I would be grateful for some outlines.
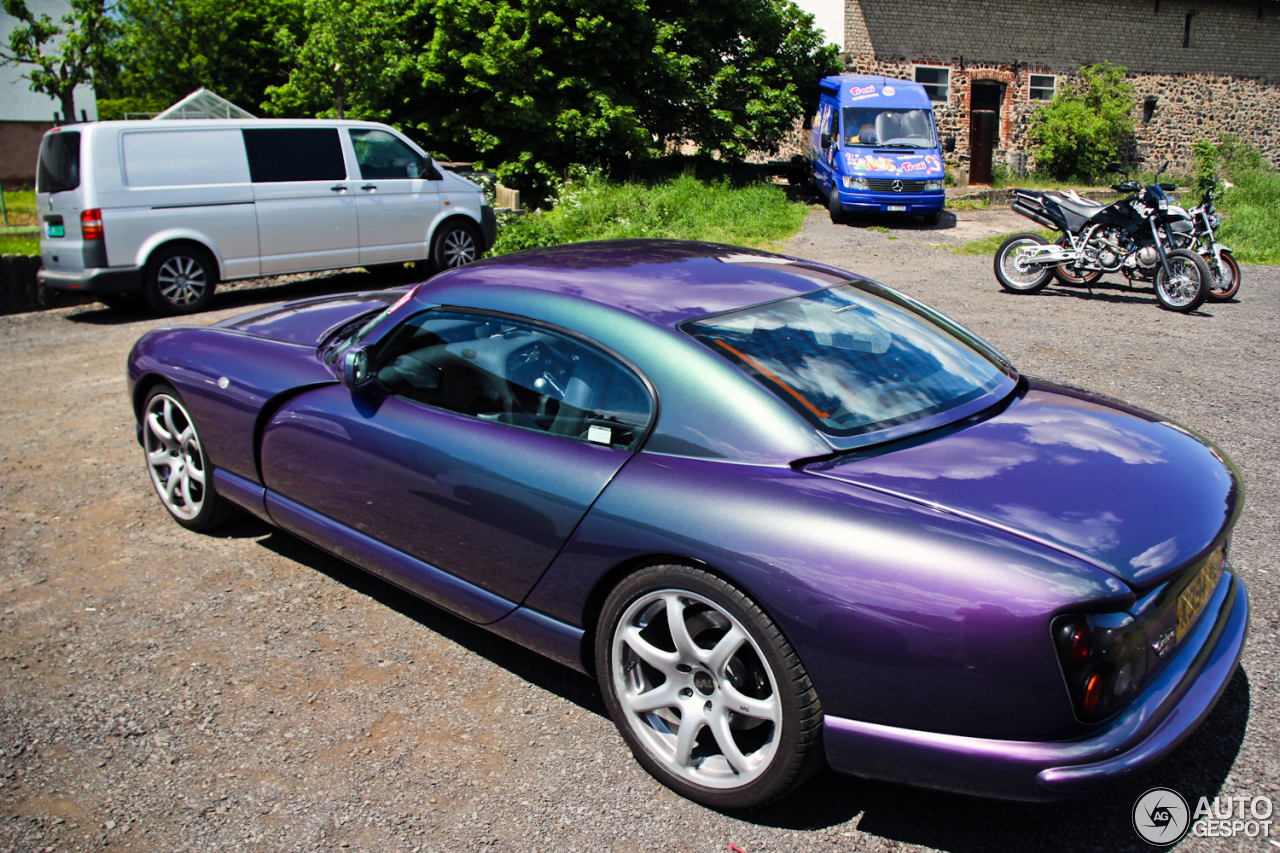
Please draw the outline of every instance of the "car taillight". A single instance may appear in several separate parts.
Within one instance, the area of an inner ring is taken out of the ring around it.
[[[104,232],[100,209],[86,209],[81,214],[81,234],[83,240],[104,239]]]
[[[1145,681],[1148,669],[1148,644],[1144,632],[1129,613],[1059,616],[1052,624],[1052,633],[1069,692],[1078,717],[1084,721],[1101,720],[1113,713],[1136,696]]]

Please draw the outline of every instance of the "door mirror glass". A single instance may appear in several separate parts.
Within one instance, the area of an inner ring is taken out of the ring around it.
[[[342,359],[341,382],[344,386],[353,391],[359,390],[371,385],[373,379],[369,370],[369,353],[366,344],[356,344],[346,351]]]

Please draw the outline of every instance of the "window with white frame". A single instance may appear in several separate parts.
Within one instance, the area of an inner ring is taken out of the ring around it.
[[[949,100],[949,85],[950,69],[946,67],[916,66],[914,70],[915,81],[923,85],[931,101],[940,101],[945,102]]]
[[[1056,77],[1053,75],[1046,75],[1030,74],[1030,92],[1029,96],[1030,100],[1051,101],[1054,95],[1056,84]]]

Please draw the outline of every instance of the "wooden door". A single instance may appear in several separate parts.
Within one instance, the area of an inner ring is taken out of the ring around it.
[[[1001,88],[999,84],[973,83],[971,91],[970,141],[970,182],[980,184],[989,184],[992,179],[992,157],[998,141],[998,128],[1001,99]]]

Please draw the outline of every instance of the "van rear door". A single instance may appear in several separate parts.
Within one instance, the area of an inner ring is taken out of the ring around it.
[[[254,191],[254,203],[257,216],[262,275],[343,267],[359,265],[358,234],[354,180],[349,180],[337,127],[242,128]]]
[[[81,180],[81,135],[80,131],[55,128],[45,135],[41,144],[37,168],[37,215],[41,231],[40,241],[42,264],[45,269],[66,272],[81,272],[84,268],[79,214],[83,211]]]

